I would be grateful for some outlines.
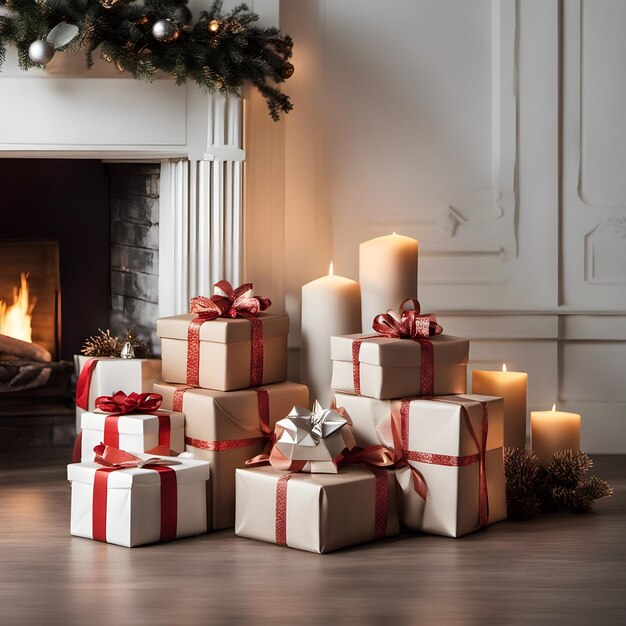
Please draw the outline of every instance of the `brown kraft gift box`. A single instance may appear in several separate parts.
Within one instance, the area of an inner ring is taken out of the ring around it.
[[[401,467],[396,473],[401,492],[401,518],[405,526],[411,529],[444,536],[457,537],[506,518],[506,501],[503,456],[503,415],[501,398],[466,394],[425,399],[409,398],[402,400],[379,400],[346,394],[336,394],[336,405],[343,408],[353,424],[353,432],[358,446],[382,444],[397,451],[410,467]],[[426,499],[422,498],[414,487],[414,470],[426,486]]]
[[[260,359],[262,371],[258,384],[268,384],[285,381],[287,371],[287,337],[289,329],[289,318],[281,314],[261,313],[253,320],[238,318],[220,318],[203,321],[198,330],[199,342],[197,358],[192,357],[189,339],[190,324],[196,320],[195,313],[162,318],[157,321],[157,332],[162,342],[162,377],[166,382],[184,384],[223,391],[247,388],[256,384],[252,379],[253,358]],[[258,321],[262,326],[262,348],[252,342],[252,324]]]
[[[212,482],[212,518],[214,530],[234,526],[235,500],[235,469],[246,467],[246,461],[264,452],[270,453],[266,445],[268,433],[272,433],[276,422],[286,416],[294,406],[308,406],[308,388],[304,385],[287,382],[257,388],[226,392],[160,383],[154,384],[154,392],[163,395],[163,408],[182,410],[185,414],[185,435],[186,451],[192,453],[194,458],[211,462]]]
[[[323,553],[356,544],[397,534],[399,530],[397,511],[397,486],[393,471],[375,468],[371,470],[359,465],[350,465],[340,469],[339,474],[319,474],[282,472],[268,466],[237,470],[236,485],[237,499],[235,531],[237,535],[312,552]]]
[[[333,362],[331,387],[336,391],[381,399],[426,395],[443,395],[465,393],[467,386],[467,365],[469,354],[469,340],[442,334],[419,341],[361,334],[357,335],[336,336],[331,338],[331,357]],[[432,344],[432,363],[428,364],[423,360],[429,357],[423,343]],[[431,390],[426,389],[424,376],[430,376]]]

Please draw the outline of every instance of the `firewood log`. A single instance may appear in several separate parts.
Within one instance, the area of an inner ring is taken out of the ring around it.
[[[52,358],[50,353],[42,347],[34,343],[29,343],[4,335],[0,334],[0,360],[3,354],[18,357],[24,360],[43,362],[51,362]]]

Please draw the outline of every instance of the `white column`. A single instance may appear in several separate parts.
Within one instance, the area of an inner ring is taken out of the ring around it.
[[[210,295],[214,283],[224,278],[236,286],[242,282],[243,194],[242,104],[240,99],[215,96],[208,98],[206,113],[206,150],[200,160],[179,159],[161,161],[159,315],[164,316],[182,313],[188,310],[190,297],[201,294]]]

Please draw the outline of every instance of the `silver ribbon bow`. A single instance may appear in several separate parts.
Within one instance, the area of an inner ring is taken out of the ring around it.
[[[299,407],[294,407],[287,417],[276,423],[284,430],[278,442],[304,446],[317,446],[320,441],[345,426],[349,422],[335,409],[323,409],[316,399],[312,411]]]

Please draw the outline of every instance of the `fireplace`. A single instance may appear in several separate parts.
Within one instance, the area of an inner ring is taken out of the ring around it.
[[[239,285],[243,274],[243,117],[242,99],[206,94],[193,87],[178,87],[170,80],[157,80],[154,84],[98,77],[53,77],[33,73],[16,77],[10,74],[0,76],[1,85],[14,96],[2,103],[4,128],[0,142],[0,183],[2,190],[0,240],[4,243],[57,242],[60,293],[58,297],[57,334],[51,351],[56,363],[70,362],[86,337],[108,327],[118,335],[131,325],[158,349],[152,328],[157,317],[186,312],[191,295],[210,292],[211,284],[224,277]],[[17,399],[0,392],[0,447],[13,440],[19,446],[68,444],[72,415],[59,427],[59,406],[73,413],[73,395],[71,389],[62,399],[51,396],[49,387],[23,393],[20,402],[37,401],[28,407],[16,407]],[[274,131],[275,125],[268,119],[264,100],[255,95],[247,101],[245,117],[255,128]],[[157,202],[158,223],[135,224],[133,211]],[[22,102],[45,102],[50,116],[32,116]],[[127,217],[117,213],[119,196],[138,202]],[[127,245],[144,251],[140,265],[128,263]],[[130,177],[136,182],[119,195],[116,180]],[[11,284],[3,297],[12,299],[16,275],[1,279]],[[74,131],[65,124],[50,124],[51,116],[74,121]],[[142,198],[137,196],[135,183],[150,191]],[[34,405],[39,411],[37,418],[29,413]],[[153,197],[155,181],[158,185],[158,198]],[[264,195],[254,203],[270,202]]]

